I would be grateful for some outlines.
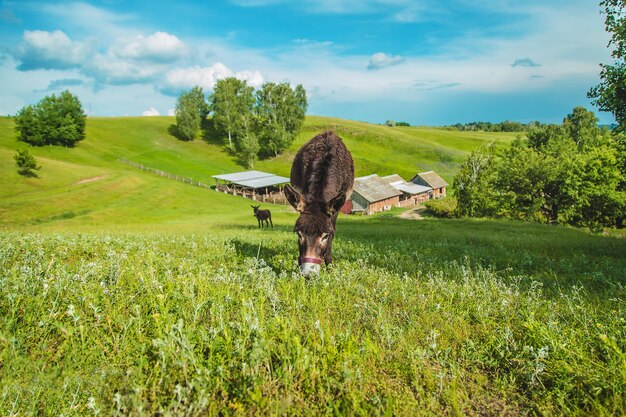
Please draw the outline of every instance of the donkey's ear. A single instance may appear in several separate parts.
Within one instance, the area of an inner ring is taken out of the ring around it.
[[[305,208],[305,201],[300,193],[299,193],[293,188],[289,185],[286,185],[284,192],[288,202],[299,212],[302,213]]]
[[[328,215],[332,216],[336,214],[342,208],[346,201],[346,196],[344,193],[340,193],[335,197],[328,202],[326,209]]]

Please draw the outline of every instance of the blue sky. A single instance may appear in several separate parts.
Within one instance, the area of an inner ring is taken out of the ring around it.
[[[599,82],[599,62],[610,62],[609,40],[598,5],[594,0],[360,0],[313,0],[133,1],[111,0],[68,2],[14,0],[0,2],[0,114],[13,114],[22,106],[36,102],[46,95],[68,89],[79,96],[88,114],[100,116],[171,114],[178,93],[199,84],[208,93],[219,78],[235,76],[258,88],[264,82],[288,82],[305,86],[309,97],[309,114],[331,116],[378,123],[391,119],[419,125],[440,125],[460,122],[505,120],[559,122],[579,104],[595,111],[603,124],[612,122],[611,116],[592,107],[586,96],[588,89]]]

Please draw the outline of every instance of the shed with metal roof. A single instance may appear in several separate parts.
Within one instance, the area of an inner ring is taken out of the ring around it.
[[[421,185],[406,181],[400,176],[396,174],[385,176],[381,178],[396,189],[402,192],[402,194],[399,199],[398,207],[404,207],[418,204],[431,198],[432,191],[432,187]]]
[[[391,186],[391,185],[376,174],[356,178],[354,182],[353,192],[351,197],[352,203],[352,212],[364,212],[367,214],[372,214],[381,211],[390,209],[398,204],[402,192]]]
[[[216,182],[216,190],[235,195],[240,195],[255,200],[259,199],[263,201],[284,202],[283,186],[291,181],[289,178],[265,172],[252,170],[227,174],[221,174],[212,176]]]

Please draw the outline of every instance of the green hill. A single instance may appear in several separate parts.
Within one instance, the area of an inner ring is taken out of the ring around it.
[[[626,239],[601,236],[572,228],[510,221],[469,219],[411,221],[397,218],[398,209],[372,216],[340,216],[332,266],[306,281],[298,272],[296,239],[292,231],[296,214],[285,206],[272,206],[275,229],[259,231],[248,200],[163,178],[117,161],[122,158],[208,183],[212,174],[242,170],[220,141],[209,132],[203,141],[180,142],[167,132],[174,118],[89,118],[86,139],[74,148],[30,148],[42,167],[39,178],[21,178],[14,167],[13,154],[26,145],[16,142],[11,119],[0,120],[0,415],[127,415],[131,416],[278,415],[624,415],[626,411],[626,289]],[[509,143],[516,134],[475,133],[416,127],[392,128],[329,118],[308,117],[299,138],[283,156],[259,162],[256,168],[287,176],[294,153],[305,140],[328,128],[336,129],[354,155],[357,175],[398,173],[408,179],[418,171],[434,169],[450,182],[464,156],[484,142]]]
[[[250,221],[249,201],[193,187],[137,170],[117,161],[122,158],[213,185],[212,175],[243,170],[214,132],[208,132],[203,139],[187,142],[178,140],[168,132],[175,119],[171,117],[138,117],[134,118],[88,118],[85,140],[72,149],[53,146],[29,149],[43,167],[38,178],[25,178],[17,174],[13,159],[16,148],[26,148],[25,144],[17,142],[12,119],[0,118],[0,227],[8,228],[19,227],[55,228],[72,227],[121,227],[171,224],[180,225],[237,223]],[[458,166],[468,152],[485,142],[509,142],[516,134],[458,132],[432,128],[402,127],[392,128],[364,123],[320,117],[308,117],[300,134],[289,150],[279,157],[257,162],[256,168],[289,177],[291,162],[296,151],[306,140],[327,129],[334,129],[344,140],[354,157],[357,176],[375,173],[382,175],[397,173],[408,179],[418,172],[433,169],[450,182]]]

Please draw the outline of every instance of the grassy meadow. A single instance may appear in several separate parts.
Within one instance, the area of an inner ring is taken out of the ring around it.
[[[0,119],[0,415],[129,415],[133,416],[248,415],[622,415],[626,413],[626,240],[569,228],[495,220],[402,220],[398,210],[372,216],[340,216],[332,266],[307,281],[297,273],[297,244],[292,229],[297,214],[283,206],[272,206],[275,229],[259,231],[248,200],[168,180],[117,162],[121,157],[208,183],[213,174],[242,170],[220,141],[210,134],[203,140],[180,142],[167,133],[173,117],[87,119],[87,138],[74,149],[51,147],[29,149],[42,167],[38,178],[21,178],[13,165],[13,153],[24,145],[16,142],[10,119]],[[320,117],[308,117],[296,144],[282,157],[257,162],[257,169],[288,175],[292,156],[304,141],[325,128],[335,128],[353,154],[358,175],[398,173],[408,179],[418,171],[434,169],[449,181],[466,154],[484,142],[508,143],[516,134],[457,132],[431,128],[394,128]]]
[[[25,144],[17,142],[11,118],[0,118],[0,228],[28,228],[34,224],[37,229],[66,230],[66,226],[101,229],[103,225],[124,229],[140,227],[161,229],[166,224],[174,223],[173,228],[178,230],[183,222],[193,231],[200,224],[230,222],[234,224],[249,223],[249,202],[161,178],[120,163],[118,157],[213,185],[212,175],[243,170],[236,158],[228,153],[224,143],[210,129],[204,138],[189,142],[179,141],[167,132],[174,121],[173,117],[136,117],[132,118],[88,118],[86,139],[71,149],[53,146],[29,149],[43,167],[38,178],[22,178],[16,171],[13,158],[16,149],[26,148]],[[483,142],[508,143],[516,134],[459,132],[428,128],[392,128],[364,123],[319,117],[308,117],[296,142],[280,157],[258,162],[254,168],[289,177],[291,162],[298,148],[315,134],[327,129],[335,129],[343,138],[355,157],[356,175],[397,173],[409,179],[418,172],[434,169],[450,182],[455,170],[469,150],[477,147]]]

